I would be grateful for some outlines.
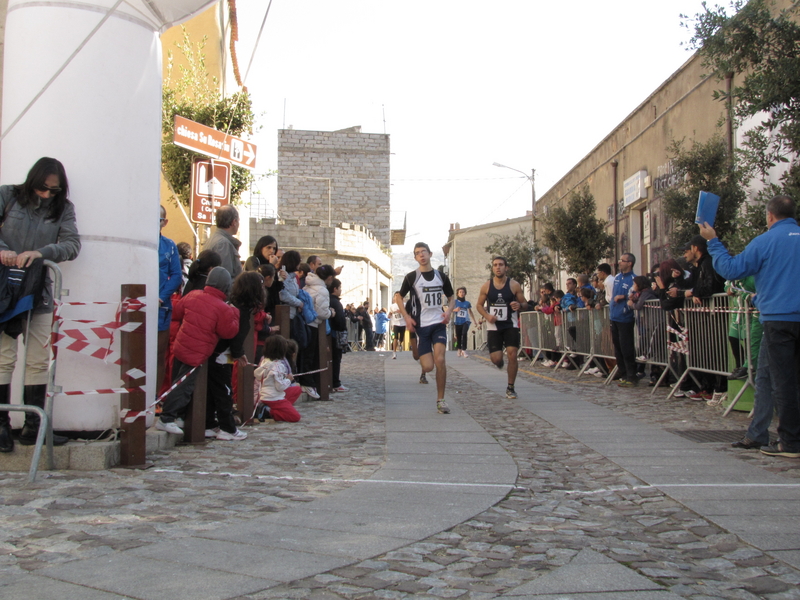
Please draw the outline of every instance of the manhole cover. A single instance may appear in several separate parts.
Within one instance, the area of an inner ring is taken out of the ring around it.
[[[667,429],[668,432],[678,435],[684,438],[697,443],[730,443],[738,440],[743,437],[743,433],[739,430],[707,430],[693,429],[689,430],[673,429]]]

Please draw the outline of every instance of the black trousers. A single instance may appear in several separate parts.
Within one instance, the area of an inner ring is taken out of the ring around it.
[[[612,338],[619,374],[622,379],[632,381],[637,381],[636,376],[637,370],[635,358],[635,353],[634,322],[627,323],[623,322],[611,321],[611,328]]]

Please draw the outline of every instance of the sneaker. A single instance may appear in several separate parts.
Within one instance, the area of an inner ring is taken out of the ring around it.
[[[631,380],[622,379],[617,383],[618,387],[629,388],[636,387],[637,385],[637,381]]]
[[[800,458],[800,451],[792,451],[785,449],[785,446],[780,441],[776,441],[775,443],[768,446],[764,446],[760,448],[761,453],[771,456],[778,456],[792,458]]]
[[[599,368],[595,368],[591,374],[592,375],[598,378],[605,378],[606,376]]]
[[[166,423],[160,420],[156,422],[155,427],[158,430],[177,435],[183,435],[183,431],[176,423],[172,422],[168,422]]]
[[[466,351],[462,351],[462,352],[461,356],[467,358],[468,356],[467,352]]]
[[[393,352],[393,354],[392,359],[396,359],[397,357],[396,352]]]
[[[542,366],[545,367],[549,368],[553,366],[555,364],[554,361],[547,359],[542,362]]]
[[[572,365],[571,364],[568,360],[563,362],[560,364],[561,368],[568,368]]]
[[[748,449],[754,449],[761,448],[764,444],[752,440],[745,436],[740,440],[732,443],[731,447],[735,448]]]
[[[713,392],[711,399],[707,400],[707,405],[712,406],[716,406],[720,405],[727,400],[727,392]]]
[[[243,440],[247,438],[247,433],[244,432],[237,428],[234,433],[229,433],[221,430],[217,433],[216,438],[217,440],[226,441],[239,441]]]
[[[349,388],[347,388],[344,386],[340,386],[333,388],[333,392],[343,393],[349,391]]]
[[[506,398],[509,399],[517,399],[517,395],[513,386],[508,386],[506,390]]]
[[[205,438],[215,438],[220,432],[221,431],[219,427],[215,427],[217,428],[210,429],[206,429],[205,432]]]
[[[637,356],[635,360],[639,362],[646,362],[648,359],[649,358],[645,355],[639,355],[641,356]]]
[[[739,367],[734,370],[727,378],[729,380],[742,380],[747,379],[748,373],[748,367]]]
[[[690,397],[695,396],[696,392],[692,390],[682,390],[678,389],[673,395],[673,397],[680,398],[686,397]]]
[[[315,388],[308,386],[302,386],[302,391],[306,393],[310,398],[319,399],[320,397],[319,393],[317,392]]]
[[[590,367],[592,368],[587,368],[584,372],[584,373],[592,375],[596,373],[599,369],[596,367]]]
[[[177,417],[174,422],[178,427],[183,428],[185,423],[183,418]]]
[[[692,400],[699,400],[697,401],[710,400],[712,397],[712,395],[705,391],[701,391],[695,393],[691,395],[687,395],[688,398]]]
[[[428,381],[425,374],[424,373],[420,376],[419,383],[422,384],[428,384]]]
[[[447,404],[444,400],[437,400],[437,411],[442,414],[449,414],[450,410]]]

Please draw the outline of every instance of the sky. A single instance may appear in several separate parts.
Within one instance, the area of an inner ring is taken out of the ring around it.
[[[685,45],[692,34],[681,26],[681,14],[693,15],[701,10],[701,0],[669,0],[661,3],[630,0],[547,2],[540,0],[495,0],[491,2],[440,0],[393,2],[380,0],[273,0],[256,54],[252,51],[269,1],[265,0],[238,0],[239,62],[243,75],[252,55],[253,65],[246,80],[260,129],[253,138],[258,145],[258,170],[277,168],[277,129],[284,128],[331,131],[359,125],[364,133],[389,133],[391,149],[391,203],[393,223],[407,215],[407,244],[392,251],[411,253],[414,243],[425,240],[439,257],[452,222],[465,227],[523,216],[531,207],[531,180],[513,170],[492,166],[496,162],[529,174],[534,168],[536,196],[541,197],[691,56]],[[278,194],[276,177],[260,181],[258,189],[273,205]]]

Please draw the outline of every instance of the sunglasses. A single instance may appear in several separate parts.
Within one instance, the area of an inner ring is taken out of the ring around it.
[[[45,192],[49,192],[53,194],[57,194],[61,192],[63,188],[57,187],[49,187],[45,185],[44,185],[37,189],[39,189],[39,191]]]

